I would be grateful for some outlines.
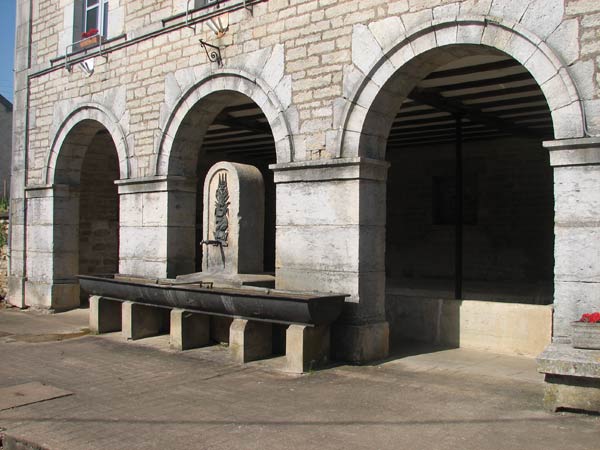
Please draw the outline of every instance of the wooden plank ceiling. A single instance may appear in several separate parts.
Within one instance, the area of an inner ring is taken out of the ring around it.
[[[418,84],[401,107],[393,123],[388,142],[388,150],[455,142],[456,118],[460,115],[463,125],[463,137],[464,141],[497,139],[502,137],[519,136],[542,140],[552,138],[552,122],[546,100],[534,79],[518,62],[504,55],[487,55],[462,58],[433,72]],[[203,145],[207,153],[228,158],[247,158],[275,162],[275,149],[273,139],[266,118],[258,106],[251,102],[233,105],[224,109],[210,127]]]

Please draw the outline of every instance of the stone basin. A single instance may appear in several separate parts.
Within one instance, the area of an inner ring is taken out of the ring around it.
[[[247,286],[227,288],[223,287],[207,287],[205,283],[182,283],[175,280],[168,280],[121,275],[78,275],[81,287],[88,294],[164,307],[185,309],[210,314],[289,324],[320,325],[329,324],[338,318],[342,309],[346,295],[342,294],[288,291]]]

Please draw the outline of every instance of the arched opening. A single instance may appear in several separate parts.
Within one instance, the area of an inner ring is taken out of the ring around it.
[[[553,300],[553,180],[547,152],[542,148],[542,141],[553,137],[552,117],[546,99],[535,80],[524,67],[505,53],[483,46],[457,45],[432,50],[421,55],[399,72],[413,76],[410,84],[400,74],[393,77],[383,89],[395,93],[397,111],[388,122],[389,132],[385,145],[385,157],[390,163],[387,187],[386,264],[386,314],[389,322],[392,349],[411,340],[455,346],[468,346],[505,352],[534,353],[526,340],[535,340],[536,310],[528,305],[550,305]]]
[[[253,165],[261,172],[264,182],[265,205],[264,214],[263,272],[274,274],[275,268],[275,230],[276,210],[275,185],[269,165],[277,162],[276,147],[272,131],[267,118],[259,106],[247,95],[233,91],[217,91],[199,100],[186,114],[178,128],[173,143],[169,172],[196,178],[195,203],[195,218],[194,227],[188,228],[195,230],[194,247],[182,249],[192,253],[186,258],[194,261],[194,270],[198,272],[202,271],[203,208],[204,184],[207,173],[215,163],[223,161]],[[214,340],[227,342],[229,320],[215,317],[210,320]],[[274,325],[274,354],[285,353],[285,328]]]
[[[79,228],[79,270],[80,274],[105,273],[118,273],[119,234],[119,207],[117,187],[114,182],[118,179],[119,171],[117,155],[112,139],[106,130],[100,130],[94,137],[89,146],[82,163],[80,187]]]
[[[225,96],[226,105],[217,114],[207,129],[200,152],[197,165],[198,188],[197,193],[197,206],[196,233],[197,252],[195,260],[197,271],[201,270],[202,262],[199,243],[202,239],[202,235],[203,185],[205,176],[212,165],[219,161],[235,162],[252,165],[259,169],[264,179],[265,191],[264,246],[263,250],[264,260],[264,271],[273,273],[275,269],[275,220],[276,216],[275,189],[272,172],[267,166],[276,162],[275,146],[272,133],[264,113],[252,100],[242,94],[232,92]]]
[[[267,166],[276,162],[275,142],[268,121],[260,107],[244,94],[231,91],[221,91],[209,95],[196,103],[184,117],[177,131],[173,144],[178,157],[171,160],[170,173],[181,173],[187,176],[193,176],[197,180],[196,194],[195,245],[193,251],[196,271],[202,271],[202,254],[200,244],[202,237],[203,186],[207,172],[211,166],[220,161],[234,162],[252,165],[259,169],[264,179],[265,188],[264,272],[273,272],[275,265],[275,188],[272,171]]]
[[[65,249],[54,253],[55,266],[61,270],[60,277],[64,279],[75,279],[76,274],[90,274],[117,273],[119,264],[119,198],[115,181],[120,178],[117,148],[110,134],[103,125],[94,120],[85,120],[80,122],[70,130],[61,146],[54,171],[54,181],[56,185],[66,186],[65,195],[54,201],[55,215],[55,249]],[[80,304],[87,303],[88,293],[80,292]]]

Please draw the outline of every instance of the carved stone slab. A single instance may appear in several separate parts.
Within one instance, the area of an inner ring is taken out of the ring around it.
[[[264,209],[264,183],[261,173],[256,167],[239,163],[219,162],[210,169],[206,177],[204,187],[203,234],[203,272],[214,274],[229,275],[245,273],[263,273]]]

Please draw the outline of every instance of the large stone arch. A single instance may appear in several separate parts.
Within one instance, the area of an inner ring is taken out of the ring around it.
[[[94,248],[94,243],[101,242],[104,246],[109,240],[106,235],[97,235],[94,242],[88,241],[86,256],[90,265],[94,265],[97,257],[110,257],[114,262],[118,256],[118,209],[114,180],[130,178],[130,157],[125,135],[115,116],[108,109],[97,103],[86,103],[78,106],[67,115],[56,129],[39,184],[29,186],[27,192],[27,236],[26,240],[28,305],[62,310],[77,307],[80,303],[79,283],[76,277],[80,270],[81,224],[89,224],[87,236],[91,237],[93,225],[98,230],[98,216],[104,222],[110,221],[112,233],[110,252]],[[98,186],[102,186],[103,201],[101,206],[94,201]],[[81,216],[81,203],[89,213],[83,223]],[[97,159],[100,154],[110,153],[110,157]],[[110,180],[105,177],[105,169],[111,174]],[[110,195],[114,201],[107,207],[107,200],[111,201]],[[107,144],[112,148],[105,152]],[[87,201],[81,201],[87,194]],[[86,161],[86,156],[94,158]],[[110,218],[103,213],[110,213]]]
[[[61,124],[52,140],[52,143],[42,175],[43,182],[47,184],[62,183],[70,184],[76,181],[76,170],[72,174],[61,172],[59,165],[59,157],[82,159],[85,150],[99,130],[104,129],[108,131],[115,145],[119,162],[120,179],[129,179],[131,172],[129,151],[125,133],[113,113],[102,105],[95,103],[86,103],[79,106],[70,113]]]
[[[395,112],[418,81],[434,69],[467,52],[489,47],[502,51],[522,64],[537,82],[547,100],[552,116],[555,139],[583,138],[585,119],[580,97],[566,66],[545,42],[519,24],[505,22],[501,19],[478,16],[459,16],[455,21],[428,21],[405,33],[398,31],[398,37],[391,37],[388,31],[378,34],[377,29],[359,25],[355,27],[353,35],[353,58],[355,65],[345,71],[344,85],[347,101],[337,126],[339,130],[336,153],[337,157],[353,157],[360,156],[383,159],[387,137]]]
[[[207,97],[230,91],[245,95],[260,107],[268,121],[274,138],[278,163],[289,162],[294,159],[293,143],[290,128],[284,112],[284,107],[268,84],[259,78],[241,70],[230,70],[224,69],[212,73],[195,84],[180,96],[166,121],[155,151],[156,159],[153,168],[155,175],[190,175],[184,172],[187,168],[196,166],[187,164],[186,145],[177,145],[176,141],[185,142],[202,142],[203,136],[211,122],[222,106],[217,102],[203,102]],[[193,130],[183,130],[182,125],[187,116],[194,109],[200,109],[204,114],[200,117],[201,123],[196,123]]]

